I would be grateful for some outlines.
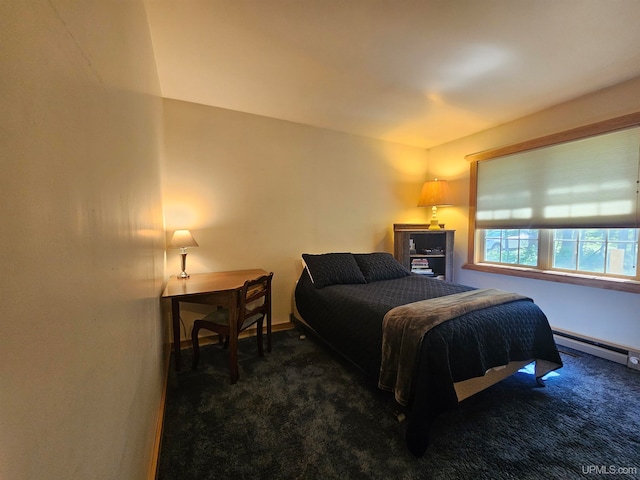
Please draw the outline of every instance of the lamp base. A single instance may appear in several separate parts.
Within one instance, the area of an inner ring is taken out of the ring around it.
[[[437,219],[432,219],[428,228],[428,230],[440,230],[442,229]]]
[[[432,210],[432,215],[430,223],[428,230],[441,230],[441,228],[436,216],[437,212],[437,207],[433,205]]]
[[[185,251],[180,253],[181,257],[181,263],[182,271],[178,278],[180,278],[184,279],[189,278],[189,276],[186,272],[186,256],[187,258],[186,248],[184,248]]]

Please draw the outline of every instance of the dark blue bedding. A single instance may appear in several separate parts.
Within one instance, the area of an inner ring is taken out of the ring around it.
[[[413,385],[407,436],[408,447],[417,456],[422,456],[428,443],[428,428],[435,416],[458,404],[453,383],[482,375],[491,368],[519,360],[538,359],[562,365],[546,316],[534,302],[521,300],[468,313],[439,325],[428,332],[422,342],[418,358],[416,380]],[[317,289],[304,269],[295,290],[296,306],[303,320],[311,326],[321,338],[363,370],[367,378],[377,384],[381,358],[382,322],[385,314],[394,307],[426,299],[467,291],[474,288],[416,275],[409,275],[394,279],[354,284],[336,284]]]

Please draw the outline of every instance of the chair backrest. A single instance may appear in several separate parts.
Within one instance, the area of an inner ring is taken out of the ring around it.
[[[243,286],[240,295],[238,328],[242,329],[245,319],[258,314],[262,316],[266,316],[271,317],[271,285],[273,276],[273,272],[253,280],[246,281]]]

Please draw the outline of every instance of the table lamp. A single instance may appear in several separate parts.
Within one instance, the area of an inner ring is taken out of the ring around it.
[[[188,229],[183,229],[174,231],[174,232],[169,243],[169,248],[180,248],[181,262],[182,271],[179,276],[179,278],[189,278],[189,276],[186,272],[186,265],[187,247],[197,247],[199,246]]]
[[[437,206],[451,206],[449,187],[447,181],[435,179],[434,181],[428,181],[424,183],[418,203],[418,207],[427,206],[432,206],[432,215],[430,223],[429,230],[440,230],[441,228],[437,219]]]

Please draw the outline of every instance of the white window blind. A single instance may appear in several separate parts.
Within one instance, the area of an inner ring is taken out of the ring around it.
[[[638,182],[640,158],[640,126],[478,162],[476,228],[625,228],[638,227]]]

